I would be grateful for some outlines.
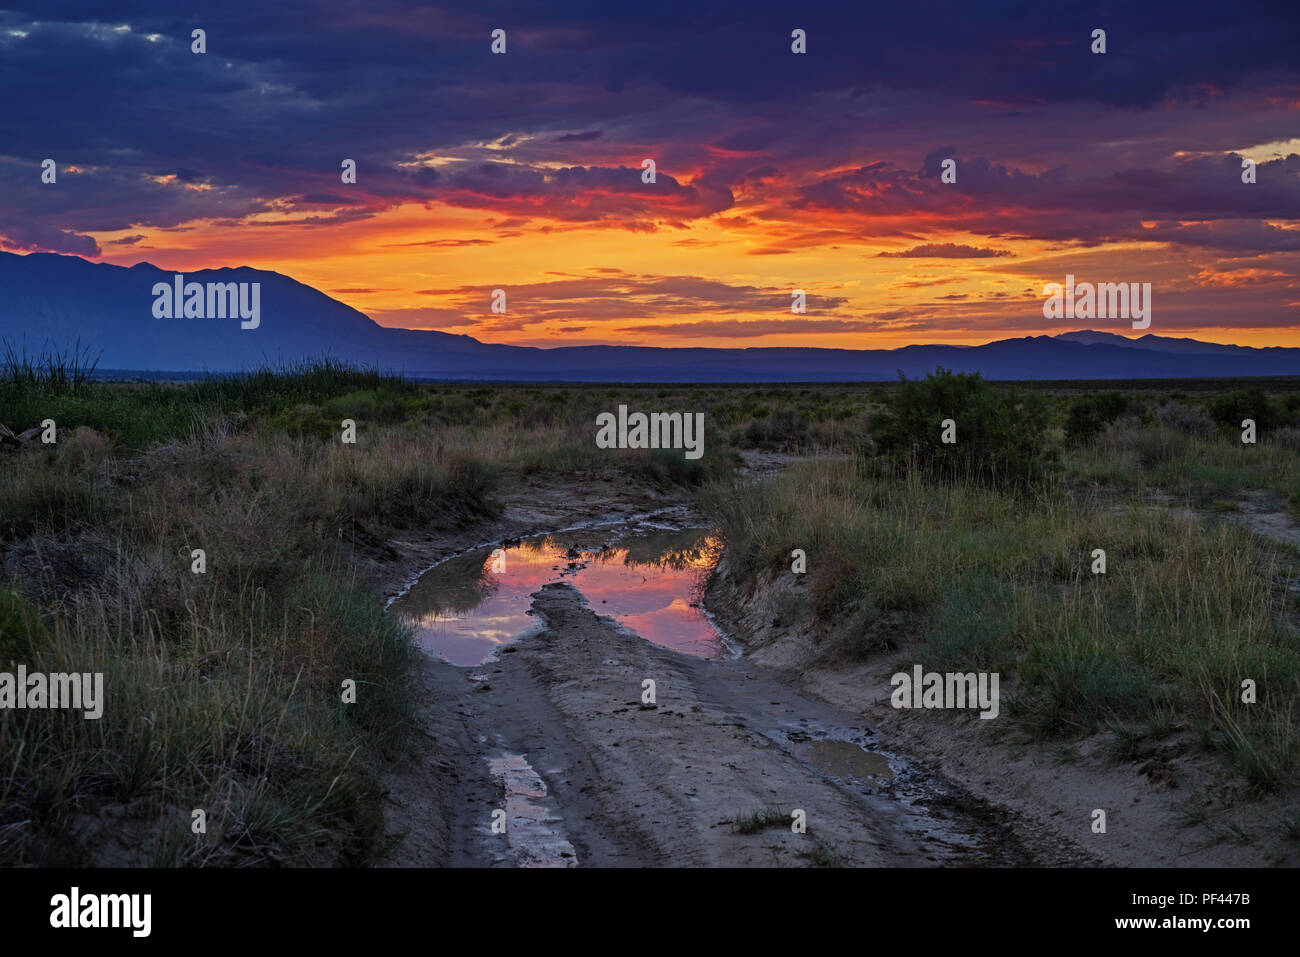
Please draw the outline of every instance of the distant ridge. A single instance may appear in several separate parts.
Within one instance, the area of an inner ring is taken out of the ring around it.
[[[1189,355],[1231,355],[1272,350],[1280,347],[1267,347],[1263,350],[1229,344],[1210,343],[1188,338],[1163,337],[1148,333],[1133,340],[1113,333],[1085,330],[1059,334],[1053,338],[1087,345],[1102,344]]]
[[[940,365],[958,372],[980,372],[992,379],[1049,380],[1230,377],[1300,375],[1300,349],[1275,347],[1261,349],[1150,335],[1134,339],[1096,330],[1001,340],[980,346],[916,345],[890,350],[760,347],[734,349],[621,346],[575,346],[544,349],[481,342],[469,336],[382,327],[358,311],[313,288],[275,272],[244,267],[186,272],[187,282],[261,282],[261,322],[257,329],[241,330],[237,319],[156,319],[152,314],[154,283],[171,281],[174,273],[143,263],[128,268],[55,254],[0,254],[0,339],[32,351],[48,344],[66,349],[78,340],[98,355],[100,368],[165,373],[226,372],[327,354],[361,364],[422,377],[452,380],[612,382],[704,382],[877,381],[920,376]]]

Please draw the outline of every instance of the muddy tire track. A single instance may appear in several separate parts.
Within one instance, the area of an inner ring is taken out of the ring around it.
[[[802,694],[769,670],[741,659],[702,660],[653,645],[592,610],[578,591],[568,584],[551,584],[534,594],[533,611],[546,625],[483,667],[462,669],[429,659],[421,675],[432,711],[439,711],[444,760],[428,800],[439,808],[423,820],[406,805],[395,815],[409,831],[390,863],[465,866],[520,866],[537,862],[492,828],[492,811],[505,805],[502,787],[490,769],[509,755],[521,755],[544,784],[552,839],[571,843],[580,866],[805,866],[813,862],[866,866],[923,866],[1024,862],[1028,860],[979,809],[968,812],[959,797],[929,782],[930,808],[900,801],[893,780],[846,781],[811,767],[790,743],[833,729],[866,733],[859,719]],[[752,833],[740,833],[734,819],[769,811],[773,818]],[[656,706],[642,707],[643,680],[655,681]],[[789,815],[797,808],[806,814],[807,833],[794,833]]]

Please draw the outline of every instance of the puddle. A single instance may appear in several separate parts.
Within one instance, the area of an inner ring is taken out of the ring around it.
[[[880,795],[893,799],[902,813],[902,827],[921,839],[931,859],[938,861],[966,861],[972,852],[984,854],[990,862],[1009,862],[1007,855],[996,847],[986,847],[979,833],[971,829],[968,819],[960,814],[964,809],[945,784],[919,765],[896,753],[879,750],[873,734],[844,728],[817,730],[786,727],[768,735],[802,762],[854,791],[867,795]]]
[[[867,751],[853,742],[833,739],[798,741],[791,735],[791,750],[799,759],[833,777],[857,779],[882,778],[893,778],[893,773],[888,759],[883,753]]]
[[[523,867],[575,867],[579,864],[573,846],[564,836],[561,826],[562,818],[550,809],[546,785],[528,763],[524,755],[508,753],[488,760],[491,776],[503,789],[505,797],[506,829],[505,835],[517,865]]]
[[[610,616],[645,639],[683,653],[714,659],[726,651],[720,635],[698,605],[702,587],[721,554],[721,542],[706,528],[675,529],[643,523],[633,528],[576,530],[515,541],[498,550],[483,548],[449,559],[430,569],[403,595],[392,602],[391,608],[415,627],[420,647],[452,664],[465,667],[480,666],[509,644],[541,626],[528,612],[534,593],[547,583],[566,581],[578,589],[596,614]]]

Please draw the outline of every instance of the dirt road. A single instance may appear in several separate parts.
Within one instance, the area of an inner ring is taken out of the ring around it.
[[[430,660],[423,673],[428,718],[444,744],[444,764],[428,769],[424,794],[413,788],[395,796],[402,826],[410,830],[394,864],[645,866],[804,866],[812,862],[904,866],[1017,862],[1027,857],[1008,845],[1007,834],[898,757],[877,776],[853,778],[841,773],[804,745],[828,734],[839,741],[865,731],[855,718],[799,694],[766,669],[739,659],[704,660],[652,645],[592,611],[575,588],[549,584],[535,596],[534,609],[546,629],[517,643],[494,664],[462,670]],[[514,782],[493,770],[511,760],[522,773]],[[493,833],[493,810],[507,810],[505,834]],[[644,681],[654,681],[655,707],[643,706]],[[566,841],[573,856],[548,855],[547,848]],[[796,810],[805,814],[806,834],[792,830]],[[756,813],[768,813],[770,821],[747,820]]]
[[[947,866],[1036,863],[996,814],[902,755],[880,752],[862,719],[799,692],[779,673],[742,658],[701,659],[650,643],[592,608],[574,586],[559,582],[534,592],[531,612],[543,626],[508,647],[487,665],[460,669],[429,657],[422,666],[424,742],[418,755],[390,777],[389,825],[395,844],[387,863],[396,866]],[[681,515],[685,505],[626,498],[626,490],[589,488],[583,496],[589,521],[655,507]],[[537,529],[538,514],[559,519],[545,494],[533,488],[493,527]],[[653,682],[654,706],[644,701],[648,680]]]

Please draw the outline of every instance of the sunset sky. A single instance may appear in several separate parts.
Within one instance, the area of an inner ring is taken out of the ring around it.
[[[1297,3],[760,3],[478,2],[437,6],[368,0],[362,3],[168,4],[45,3],[0,12],[0,247],[179,270],[244,265],[280,271],[348,303],[385,325],[465,333],[485,341],[538,345],[609,343],[696,346],[804,345],[885,348],[920,342],[969,343],[1088,327],[1137,336],[1123,320],[1049,322],[1042,317],[1044,282],[1151,282],[1153,333],[1255,345],[1300,345],[1300,15]],[[506,289],[508,312],[491,314],[491,289]],[[40,162],[57,161],[58,184],[41,184]],[[790,314],[794,288],[808,292],[807,314]],[[957,183],[940,182],[940,162],[957,160]],[[490,33],[506,30],[507,54],[492,55]],[[357,184],[340,182],[344,158],[357,161]],[[807,31],[807,54],[791,53],[793,29]],[[207,53],[191,53],[192,29],[206,30]],[[1256,160],[1256,183],[1242,183],[1242,158]],[[1090,52],[1095,28],[1106,30],[1106,54]],[[657,183],[641,182],[644,158],[656,161]]]

